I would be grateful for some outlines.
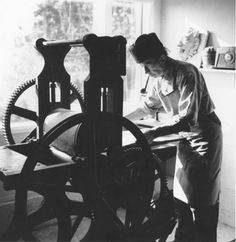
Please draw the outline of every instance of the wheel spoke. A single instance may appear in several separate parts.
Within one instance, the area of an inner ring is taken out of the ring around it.
[[[129,208],[127,206],[127,209],[125,219],[125,226],[128,230],[129,229],[131,221],[131,216],[132,218],[131,213],[131,212]]]
[[[16,143],[15,139],[16,137],[12,134],[11,125],[12,120],[10,116],[15,115],[21,118],[24,118],[30,121],[37,123],[38,119],[37,112],[32,110],[27,109],[27,103],[29,99],[26,99],[22,98],[23,101],[24,99],[25,106],[23,107],[16,105],[19,98],[20,98],[26,94],[26,98],[29,97],[29,94],[33,94],[31,93],[33,87],[35,90],[35,85],[36,79],[32,79],[28,81],[23,83],[16,88],[13,93],[5,110],[5,112],[3,116],[3,120],[4,124],[3,131],[5,138],[8,144],[14,144]],[[77,100],[80,106],[80,111],[84,112],[85,111],[85,107],[83,99],[83,95],[80,92],[76,85],[72,83],[70,83],[70,103],[74,105],[75,103],[77,109],[77,104],[76,102]],[[36,86],[36,93],[38,99],[38,91]],[[27,137],[32,137],[30,133]],[[31,88],[32,89],[28,92],[29,91],[27,90]]]
[[[36,128],[32,131],[31,132],[31,133],[26,136],[21,142],[23,143],[28,141],[28,140],[32,138],[36,138],[37,133],[37,129]]]
[[[38,118],[36,114],[36,112],[20,107],[16,106],[15,105],[12,109],[12,114],[14,114],[21,117],[25,118],[29,120],[35,121],[36,122]]]

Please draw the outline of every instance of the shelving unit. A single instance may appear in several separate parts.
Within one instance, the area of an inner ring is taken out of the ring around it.
[[[235,74],[236,72],[236,70],[227,69],[223,69],[209,68],[200,68],[200,71],[204,73],[206,72],[207,74],[207,72],[212,73],[210,72],[215,73],[222,73],[231,74]]]

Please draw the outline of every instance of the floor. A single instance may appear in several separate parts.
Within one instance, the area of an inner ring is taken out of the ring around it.
[[[221,223],[218,224],[217,238],[217,242],[236,242],[236,233],[235,228],[231,227]],[[174,230],[171,235],[168,237],[167,242],[172,242],[174,239]]]
[[[219,223],[218,228],[218,237],[217,242],[236,242],[236,239],[235,228],[233,228],[221,223]],[[37,237],[40,241],[46,242],[53,242],[54,240],[50,239],[53,237],[54,239],[55,234],[55,230],[53,229],[55,224],[49,224],[49,226],[45,229],[44,227],[43,233],[41,232],[40,231]],[[83,231],[78,232],[80,233],[76,232],[76,236],[73,237],[72,242],[76,242],[80,241],[81,233],[82,235],[84,231]],[[173,242],[174,240],[174,236],[175,228],[170,236],[169,234],[169,236],[166,242]],[[85,230],[87,230],[87,222],[85,222],[84,227]],[[22,242],[24,241],[20,241],[18,242]],[[52,229],[49,228],[51,227]],[[202,241],[197,241],[200,242]]]
[[[55,219],[53,222],[52,220],[48,222],[44,224],[43,224],[36,229],[35,234],[34,234],[39,241],[46,242],[51,242],[55,241],[56,242],[55,238],[57,233],[56,225],[55,224]],[[217,242],[236,242],[236,235],[235,228],[226,225],[219,222],[218,227],[218,238]],[[85,233],[89,226],[90,221],[89,221],[85,219],[82,226],[81,227],[80,231],[77,231],[76,234],[73,239],[72,242],[76,242],[80,241],[80,237],[84,237],[82,235]],[[174,239],[174,234],[175,230],[173,230],[172,234],[169,235],[167,241],[165,242],[172,242]],[[1,220],[5,221],[10,219],[9,218],[1,217],[5,214],[3,210],[3,214],[0,213]],[[82,199],[79,196],[78,200]],[[20,242],[24,242],[21,240],[17,241]],[[13,206],[11,210],[13,211]],[[35,205],[33,202],[31,203]],[[1,226],[2,228],[2,224],[0,224]],[[199,241],[197,242],[201,242],[203,241]]]
[[[223,224],[219,224],[218,229],[218,242],[226,242],[230,241],[231,242],[236,241],[236,235],[235,228],[233,228]]]
[[[55,222],[50,223],[50,221],[46,226],[45,223],[42,227],[35,231],[37,236],[36,236],[39,241],[46,242],[50,242],[57,241],[54,238],[56,237],[57,231],[55,224]],[[233,228],[219,222],[218,227],[218,237],[217,242],[236,242],[236,237],[235,228]],[[83,233],[86,233],[86,228],[87,230],[89,221],[85,221],[83,226],[82,226],[81,230],[76,232],[76,236],[73,238],[72,242],[76,242],[80,241],[80,238]],[[175,233],[174,229],[171,235],[170,234],[166,242],[172,242],[174,239],[174,231]],[[172,187],[172,181],[168,180],[168,184]],[[2,214],[0,213],[1,220],[5,221],[5,218],[2,218]],[[24,242],[21,240],[17,241],[20,242]],[[203,241],[199,241],[197,242],[201,242]],[[80,199],[82,198],[77,198]]]
[[[55,238],[56,238],[57,231],[56,220],[51,220],[41,225],[39,225],[38,229],[37,227],[34,234],[38,240],[38,241],[47,242],[56,242]],[[236,237],[235,228],[233,228],[219,222],[218,227],[218,238],[217,242],[236,242]],[[85,231],[88,229],[90,221],[89,221],[85,219],[82,226],[81,225],[81,230],[76,232],[76,234],[73,238],[72,242],[76,242],[80,241],[80,237],[84,235],[81,235],[87,232]],[[176,230],[173,230],[172,234],[169,235],[167,241],[165,242],[172,242],[174,239],[174,231]],[[24,242],[21,238],[18,242]]]

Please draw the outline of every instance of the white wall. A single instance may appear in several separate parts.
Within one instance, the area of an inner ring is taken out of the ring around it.
[[[211,35],[210,34],[209,45],[213,45],[217,47],[225,45],[226,46],[235,46],[235,0],[162,0],[161,9],[161,31],[160,36],[163,42],[167,48],[171,51],[170,55],[176,56],[177,52],[176,46],[180,38],[183,31],[184,26],[190,23],[191,25],[199,27],[201,29],[210,31]]]
[[[236,148],[236,110],[235,106],[236,100],[236,71],[202,70],[202,72],[205,78],[207,86],[216,106],[216,112],[220,119],[222,123],[223,135],[223,152],[221,184],[220,209],[220,221],[233,227],[235,227],[235,190]]]

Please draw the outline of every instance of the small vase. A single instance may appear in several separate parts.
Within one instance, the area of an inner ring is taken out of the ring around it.
[[[205,68],[212,68],[214,67],[215,59],[216,52],[214,51],[210,51],[212,52],[204,52],[202,55],[202,67]]]

